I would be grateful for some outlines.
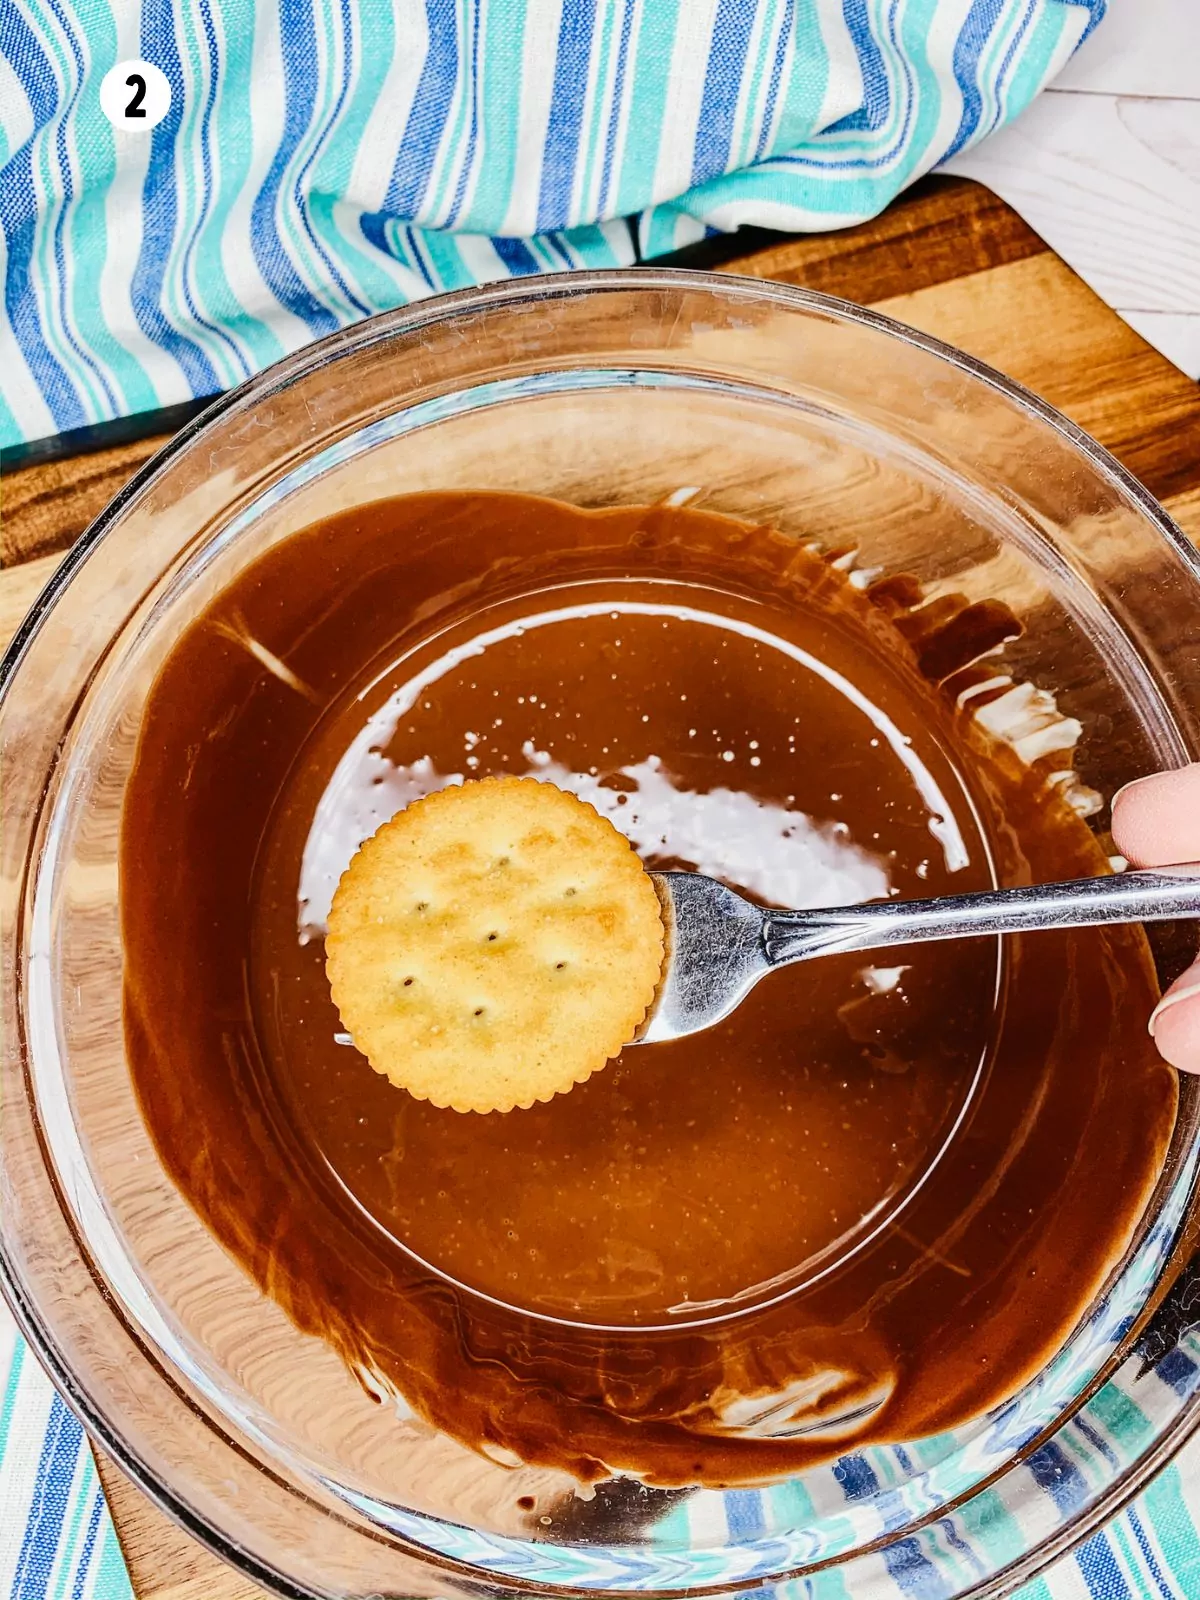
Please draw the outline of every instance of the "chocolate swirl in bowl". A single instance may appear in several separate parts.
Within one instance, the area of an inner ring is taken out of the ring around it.
[[[320,941],[332,888],[357,843],[406,800],[462,778],[504,772],[550,777],[610,815],[652,867],[696,866],[772,903],[822,904],[1025,882],[1106,870],[1068,755],[1073,731],[1038,692],[1005,680],[990,655],[1019,629],[1006,608],[851,572],[851,560],[696,508],[656,507],[590,512],[517,495],[428,495],[378,502],[294,534],[245,571],[180,638],[150,694],[124,812],[122,892],[129,1053],[145,1114],[167,1169],[209,1227],[304,1330],[333,1343],[367,1387],[500,1462],[530,1462],[594,1480],[620,1471],[660,1485],[744,1483],[782,1476],[865,1444],[916,1438],[964,1423],[1015,1391],[1062,1344],[1125,1246],[1162,1164],[1177,1092],[1144,1031],[1157,986],[1140,929],[1098,929],[898,951],[886,967],[840,956],[781,972],[711,1034],[627,1053],[569,1095],[509,1116],[458,1115],[410,1099],[339,1042]]]

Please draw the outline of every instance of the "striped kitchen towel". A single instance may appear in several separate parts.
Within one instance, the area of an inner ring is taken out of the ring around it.
[[[445,289],[511,275],[631,262],[746,223],[802,231],[847,225],[875,214],[906,185],[1022,110],[1103,14],[1102,0],[371,0],[0,0],[0,229],[7,278],[0,316],[0,443],[12,444],[218,392],[310,340],[371,313]],[[99,89],[108,69],[139,57],[164,73],[170,107],[158,124],[116,129],[106,118]]]
[[[22,1342],[0,1301],[0,1600],[134,1600],[130,1583],[82,1430]],[[1193,1442],[1130,1507],[1073,1553],[1017,1592],[1016,1600],[1198,1600],[1200,1591],[1200,1442]],[[1007,1508],[993,1489],[976,1498],[966,1539],[961,1519],[946,1518],[881,1558],[871,1591],[876,1600],[939,1600],[970,1585],[991,1566],[1021,1553],[1037,1507]],[[1200,1339],[1193,1332],[1149,1377],[1111,1385],[1109,1404],[1043,1451],[1045,1471],[1032,1462],[1030,1478],[1050,1505],[1083,1490],[1107,1454],[1137,1449],[1151,1428],[1156,1386],[1200,1383]],[[726,1492],[724,1518],[729,1536],[753,1537],[781,1514],[795,1519],[805,1490],[789,1488]],[[870,1477],[887,1474],[889,1457],[908,1453],[882,1449],[838,1462],[831,1473],[848,1505]],[[854,1600],[835,1570],[765,1592],[779,1600]],[[685,1501],[666,1515],[685,1530],[696,1511]],[[712,1529],[695,1528],[702,1544]],[[899,1475],[912,1471],[907,1459]]]
[[[20,1338],[6,1308],[0,1300],[0,1596],[5,1600],[130,1600],[133,1593],[84,1433]]]

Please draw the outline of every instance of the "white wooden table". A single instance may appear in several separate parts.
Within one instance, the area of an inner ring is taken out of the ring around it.
[[[1051,86],[1017,121],[955,160],[948,170],[980,180],[1008,202],[1092,288],[1146,339],[1193,378],[1200,378],[1200,0],[1111,0],[1108,17]]]

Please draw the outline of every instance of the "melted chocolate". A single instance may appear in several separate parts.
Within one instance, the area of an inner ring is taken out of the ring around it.
[[[1175,1112],[1175,1083],[1144,1032],[1156,985],[1141,930],[1116,928],[918,947],[885,958],[830,957],[771,976],[719,1029],[674,1044],[635,1048],[580,1087],[530,1111],[484,1117],[437,1110],[390,1086],[343,1042],[324,976],[321,934],[331,891],[357,843],[409,799],[449,782],[499,772],[539,774],[583,794],[626,831],[650,866],[698,866],[774,903],[822,905],[1104,871],[1101,849],[1053,788],[984,740],[936,686],[1015,631],[1003,607],[934,603],[894,580],[864,597],[826,560],[777,534],[697,511],[649,507],[593,512],[511,495],[427,495],[373,504],[295,534],[247,570],[180,639],[151,692],[125,808],[122,884],[130,1060],[147,1119],[168,1170],[207,1224],[301,1328],[330,1340],[372,1389],[394,1387],[427,1419],[478,1449],[595,1478],[620,1469],[659,1485],[746,1482],[790,1472],[855,1445],[921,1436],[961,1423],[1011,1394],[1062,1343],[1124,1246],[1159,1170]]]

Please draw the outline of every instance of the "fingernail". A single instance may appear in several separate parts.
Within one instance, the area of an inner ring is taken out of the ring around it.
[[[1132,780],[1120,787],[1113,795],[1110,802],[1110,811],[1115,811],[1119,799],[1129,791],[1149,781],[1153,774]]]
[[[1177,1004],[1200,995],[1200,980],[1181,989],[1170,992],[1160,1000],[1149,1020],[1149,1030],[1151,1037],[1155,1035],[1158,1023],[1164,1013],[1172,1007]]]

